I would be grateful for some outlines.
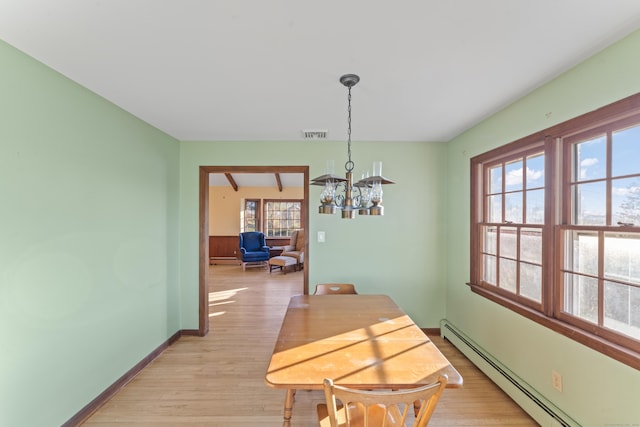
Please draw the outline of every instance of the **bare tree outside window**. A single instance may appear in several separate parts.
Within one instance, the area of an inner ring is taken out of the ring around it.
[[[620,204],[616,224],[618,222],[627,224],[640,225],[640,181],[635,180],[625,188],[623,192],[624,198]]]

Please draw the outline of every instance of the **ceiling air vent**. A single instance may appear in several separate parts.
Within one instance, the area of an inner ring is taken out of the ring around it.
[[[303,130],[303,133],[304,139],[311,139],[315,140],[326,139],[327,137],[328,131],[326,130]]]

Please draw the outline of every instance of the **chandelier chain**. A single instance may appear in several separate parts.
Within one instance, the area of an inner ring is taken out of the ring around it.
[[[354,167],[354,163],[351,159],[351,86],[348,86],[348,160],[345,164],[345,168],[348,172],[352,171]]]
[[[369,175],[369,171],[363,171],[361,179],[354,182],[353,172],[355,165],[352,159],[351,141],[352,127],[352,97],[351,88],[361,80],[357,74],[344,74],[339,79],[341,84],[348,88],[348,129],[347,150],[348,158],[345,164],[345,179],[333,174],[333,161],[327,162],[327,167],[324,175],[312,180],[312,184],[324,186],[320,198],[321,204],[319,208],[319,214],[334,214],[339,208],[343,219],[354,219],[356,214],[360,215],[383,216],[384,210],[382,203],[382,185],[395,183],[382,176],[382,161],[373,161],[373,175]]]

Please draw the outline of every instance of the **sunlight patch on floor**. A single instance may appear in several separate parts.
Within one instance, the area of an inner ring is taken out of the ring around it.
[[[240,288],[222,291],[210,292],[208,296],[209,304],[209,318],[225,315],[226,311],[215,311],[214,307],[222,305],[233,304],[237,301],[230,299],[236,296],[239,292],[249,289],[246,287]]]
[[[210,307],[221,305],[232,304],[236,302],[235,300],[228,300],[230,301],[225,301],[210,303],[209,306]]]
[[[249,289],[246,287],[240,288],[229,290],[213,292],[209,292],[209,303],[213,302],[227,300],[235,296],[240,292]]]

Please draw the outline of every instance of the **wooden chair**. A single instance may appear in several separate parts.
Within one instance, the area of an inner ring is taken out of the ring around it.
[[[321,404],[317,406],[318,419],[321,427],[391,427],[406,426],[408,415],[411,407],[417,411],[412,427],[422,427],[426,426],[446,385],[447,380],[446,376],[440,376],[437,382],[429,385],[415,388],[392,391],[386,390],[376,390],[372,391],[352,389],[335,385],[331,379],[324,379],[324,389],[326,404]],[[341,402],[339,406],[337,400]]]
[[[357,294],[354,284],[324,283],[326,284],[317,284],[315,290],[314,295],[339,294]]]

